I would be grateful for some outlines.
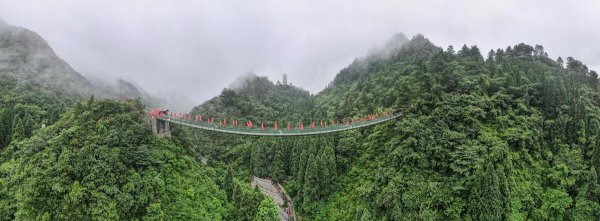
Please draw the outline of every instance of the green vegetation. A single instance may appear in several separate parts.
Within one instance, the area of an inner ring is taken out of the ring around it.
[[[67,108],[75,103],[75,97],[66,94],[62,94],[49,91],[38,85],[19,83],[15,78],[5,75],[0,75],[0,149],[7,147],[13,140],[18,141],[30,137],[36,128],[40,128],[44,125],[49,125],[54,123],[59,119],[59,115],[64,112]]]
[[[238,118],[241,120],[251,120],[255,122],[265,121],[272,125],[273,121],[279,120],[281,126],[286,126],[282,122],[291,121],[295,122],[303,117],[311,117],[303,113],[309,113],[313,106],[311,97],[308,91],[290,85],[274,84],[265,77],[258,77],[253,74],[249,74],[243,78],[238,79],[238,88],[230,89],[224,89],[220,95],[194,108],[191,112],[213,117],[226,118]]]
[[[28,30],[1,23],[0,28],[0,74],[0,220],[239,220],[266,219],[271,215],[269,208],[273,203],[259,206],[265,197],[247,183],[238,181],[231,176],[230,189],[225,191],[216,183],[224,174],[200,163],[196,149],[181,143],[158,139],[151,132],[145,107],[139,99],[126,101],[82,99],[92,93],[101,97],[142,97],[145,103],[155,103],[153,99],[127,82],[120,80],[116,86],[94,86],[53,53],[49,45],[38,35]]]
[[[273,202],[247,183],[251,175],[268,176],[283,184],[293,200],[296,211],[304,220],[600,220],[600,189],[597,170],[600,166],[600,94],[597,73],[573,58],[551,60],[542,47],[523,44],[491,51],[484,57],[476,46],[442,50],[420,35],[409,40],[400,35],[382,51],[359,59],[340,72],[328,87],[316,95],[290,85],[274,84],[264,77],[250,76],[234,89],[226,89],[217,97],[193,109],[192,114],[223,117],[245,117],[256,122],[322,120],[363,115],[390,110],[403,111],[403,117],[377,126],[327,135],[306,137],[246,137],[215,133],[173,126],[172,139],[159,139],[152,135],[142,102],[138,99],[126,101],[81,99],[83,93],[70,91],[79,87],[23,81],[31,75],[53,76],[58,69],[36,70],[37,62],[23,62],[17,59],[0,60],[10,68],[0,69],[0,220],[278,220],[278,212]],[[11,52],[27,55],[28,50],[37,51],[36,47],[21,48],[7,40]]]
[[[209,165],[224,172],[228,166],[234,168],[234,177],[269,176],[284,184],[293,198],[297,211],[306,220],[596,220],[600,218],[600,202],[596,168],[600,167],[599,125],[600,111],[597,73],[573,58],[553,60],[548,57],[542,46],[519,45],[489,52],[485,60],[476,46],[463,48],[457,52],[451,47],[444,50],[432,44],[422,36],[416,36],[388,57],[373,56],[357,60],[339,73],[329,87],[312,98],[310,109],[304,109],[291,102],[271,104],[249,92],[238,97],[266,107],[247,115],[264,117],[277,116],[276,106],[291,106],[296,115],[338,117],[356,116],[391,109],[402,111],[405,116],[395,121],[365,129],[324,136],[293,138],[257,138],[223,135],[177,128],[176,140],[186,138],[187,145],[197,146],[200,154],[211,159]],[[242,105],[221,105],[216,110],[229,108],[228,112],[241,113]],[[194,109],[193,113],[202,114],[209,106],[205,104]]]
[[[253,221],[279,221],[280,219],[278,213],[278,212],[273,201],[269,198],[265,198],[260,204],[258,211]]]
[[[215,174],[211,169],[201,165],[192,158],[186,155],[183,149],[165,140],[159,140],[153,135],[144,119],[146,111],[140,101],[118,102],[107,100],[97,101],[91,100],[79,103],[71,109],[57,122],[46,129],[37,131],[31,138],[12,143],[2,153],[3,162],[0,167],[0,219],[5,220],[168,220],[222,220],[225,213],[224,205],[226,201],[225,193],[218,189],[211,177]]]

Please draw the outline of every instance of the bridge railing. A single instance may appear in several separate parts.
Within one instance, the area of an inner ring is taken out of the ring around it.
[[[159,119],[171,122],[177,124],[185,125],[212,131],[235,133],[253,135],[303,135],[325,133],[347,130],[373,125],[382,122],[399,117],[401,113],[388,115],[370,120],[366,120],[348,124],[342,123],[325,127],[321,127],[321,126],[313,128],[307,127],[301,130],[300,128],[296,127],[289,129],[286,127],[276,129],[272,128],[263,128],[255,126],[251,128],[244,126],[220,125],[203,121],[196,121],[193,119],[183,119],[176,117],[166,116],[158,117]]]

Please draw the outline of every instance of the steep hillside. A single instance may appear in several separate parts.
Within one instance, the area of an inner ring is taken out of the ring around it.
[[[247,117],[252,121],[297,120],[302,116],[309,117],[304,114],[312,110],[311,96],[308,91],[302,89],[291,85],[275,84],[264,77],[259,77],[251,73],[237,79],[232,85],[232,88],[225,88],[220,95],[194,108],[191,113],[209,116],[236,117]]]
[[[122,98],[134,98],[139,97],[149,104],[156,104],[162,102],[126,81],[120,80],[115,84],[100,84],[96,82],[92,83],[74,70],[64,61],[57,56],[45,40],[36,33],[24,28],[12,26],[0,21],[0,123],[0,149],[8,145],[12,140],[26,138],[30,136],[33,130],[54,123],[62,112],[77,101],[90,97],[88,96]],[[25,127],[24,134],[15,134],[14,127]]]
[[[7,146],[13,141],[21,140],[30,137],[34,130],[38,129],[46,125],[50,125],[54,123],[59,119],[59,115],[64,112],[67,108],[74,104],[78,97],[61,94],[45,89],[40,85],[22,83],[12,76],[4,76],[0,78],[0,150]]]
[[[396,121],[357,131],[350,131],[328,136],[280,139],[264,138],[245,138],[214,134],[198,135],[197,145],[204,156],[210,156],[215,167],[228,164],[236,168],[240,177],[252,174],[270,176],[286,185],[301,216],[307,220],[599,220],[600,196],[596,168],[600,167],[600,97],[597,73],[573,58],[553,60],[548,57],[542,46],[521,44],[489,52],[485,60],[477,47],[463,47],[457,52],[451,47],[444,50],[420,35],[414,37],[391,56],[357,61],[340,72],[329,87],[314,97],[314,113],[323,113],[330,117],[370,113],[380,109],[402,110],[405,116]],[[248,112],[257,115],[261,112]]]
[[[345,84],[350,84],[358,80],[364,80],[364,71],[365,65],[379,62],[383,60],[388,60],[394,57],[397,57],[399,52],[402,50],[406,55],[406,52],[410,50],[409,47],[404,47],[409,40],[404,34],[400,33],[394,35],[391,39],[382,46],[374,49],[369,52],[365,57],[355,59],[353,63],[346,68],[339,72],[335,77],[332,83],[328,88],[333,86]],[[415,45],[415,42],[412,42],[411,45]]]
[[[132,98],[139,97],[143,98],[147,103],[159,103],[157,99],[150,96],[141,89],[136,87],[131,83],[120,79],[114,83],[107,83],[91,82],[72,68],[69,64],[55,54],[53,50],[45,40],[41,36],[34,32],[24,28],[10,25],[0,21],[0,76],[10,76],[17,79],[19,83],[36,85],[43,88],[57,93],[86,98],[92,95],[99,97],[110,97],[119,98],[128,97]]]
[[[28,82],[41,85],[53,90],[84,96],[92,95],[94,91],[93,86],[82,76],[70,67],[67,63],[57,56],[45,40],[36,33],[24,28],[13,26],[0,22],[0,74],[13,76],[21,82]]]
[[[216,171],[200,163],[201,157],[193,148],[182,146],[179,140],[159,140],[151,133],[141,100],[132,97],[141,97],[145,103],[154,103],[155,99],[129,82],[120,80],[115,85],[95,82],[90,83],[54,54],[46,42],[37,33],[0,23],[0,220],[267,220],[278,215],[270,202],[262,203],[266,198],[248,184],[230,176],[226,171]],[[94,100],[93,96],[106,97],[131,98],[125,102],[110,100]],[[220,180],[225,176],[229,177],[227,182]]]
[[[160,140],[153,135],[145,120],[145,108],[138,99],[127,102],[119,102],[108,100],[96,101],[90,100],[78,104],[53,125],[37,132],[30,138],[15,142],[1,152],[0,177],[0,220],[163,220],[167,219],[186,220],[222,220],[226,214],[225,205],[227,201],[225,192],[218,189],[210,175],[214,172],[209,168],[201,165],[187,154],[185,150],[166,140]]]
[[[390,125],[377,127],[367,135],[361,145],[365,149],[341,184],[341,191],[328,199],[317,219],[353,219],[353,212],[363,210],[362,214],[394,220],[407,218],[414,219],[522,220],[526,219],[539,220],[555,219],[596,220],[600,215],[596,212],[600,202],[596,168],[600,166],[600,149],[597,145],[600,112],[597,74],[575,59],[567,58],[566,69],[562,67],[562,59],[556,61],[549,59],[541,46],[518,45],[490,52],[484,61],[477,47],[463,47],[460,51],[435,49],[429,44],[417,44],[405,58],[401,52],[390,60],[368,64],[363,73],[369,80],[337,86],[348,90],[326,90],[316,98],[319,106],[345,109],[344,99],[334,99],[358,93],[371,102],[356,103],[357,109],[369,109],[371,104],[390,105],[405,112],[405,117]],[[418,35],[413,41],[427,42]]]

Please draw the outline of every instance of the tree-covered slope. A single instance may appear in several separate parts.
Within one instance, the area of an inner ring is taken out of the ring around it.
[[[59,115],[76,102],[77,97],[66,94],[62,94],[47,90],[40,86],[35,84],[25,84],[10,76],[4,76],[0,78],[0,150],[9,145],[13,140],[16,141],[30,137],[34,130],[40,128],[44,125],[50,125],[54,123],[59,119]]]
[[[108,100],[95,101],[90,100],[76,105],[65,114],[53,125],[35,132],[32,137],[13,143],[1,153],[2,162],[0,166],[0,220],[186,220],[222,220],[225,212],[226,194],[218,188],[211,177],[214,173],[210,168],[201,165],[187,154],[185,150],[167,140],[155,138],[144,118],[145,109],[139,100],[120,102]]]
[[[394,58],[368,64],[362,73],[370,79],[343,85],[318,95],[316,103],[345,109],[343,97],[355,93],[368,97],[377,97],[375,104],[389,105],[384,100],[396,100],[391,106],[404,112],[404,117],[392,124],[383,125],[366,132],[360,145],[364,152],[358,156],[349,173],[341,178],[340,191],[327,200],[316,219],[354,219],[365,215],[390,220],[413,219],[520,220],[597,220],[600,216],[597,174],[595,168],[599,167],[600,149],[597,145],[600,113],[597,74],[575,59],[567,58],[566,69],[561,62],[549,59],[541,46],[534,47],[522,44],[490,52],[485,61],[476,47],[464,47],[459,51],[435,49],[429,44],[418,44],[414,49],[419,56],[402,58],[402,51]],[[370,102],[358,103],[357,111],[369,109]],[[412,42],[427,42],[418,36]]]
[[[7,146],[13,140],[29,137],[34,129],[53,124],[58,118],[60,114],[76,102],[93,95],[97,97],[130,98],[141,97],[148,104],[154,104],[162,102],[152,97],[142,90],[137,88],[129,82],[119,79],[115,85],[96,82],[92,83],[74,70],[66,62],[56,55],[48,43],[36,33],[27,29],[10,25],[0,21],[0,149]],[[23,134],[15,134],[14,131],[21,131]],[[24,128],[19,130],[14,130],[15,127]]]
[[[182,145],[178,138],[173,141],[156,139],[152,134],[140,100],[122,102],[111,100],[80,102],[88,96],[128,98],[141,97],[146,104],[159,102],[131,83],[121,80],[115,85],[95,81],[91,83],[76,72],[53,52],[49,45],[37,34],[26,29],[1,23],[0,28],[0,220],[253,220],[268,220],[275,216],[272,203],[261,203],[266,198],[256,189],[251,189],[249,184],[234,178],[227,189],[221,180],[227,173],[201,164],[201,157],[192,147]]]
[[[313,106],[311,96],[309,92],[300,88],[291,85],[275,84],[265,77],[258,77],[251,72],[236,80],[231,88],[224,89],[220,95],[194,108],[191,113],[195,114],[221,118],[239,118],[244,117],[256,122],[265,121],[273,121],[278,120],[282,122],[285,120],[296,120],[307,115],[301,114],[311,111],[311,107]]]
[[[310,112],[298,112],[294,114],[322,114],[332,118],[372,113],[383,108],[402,111],[404,116],[395,121],[369,128],[326,136],[298,138],[249,138],[215,134],[198,135],[200,152],[216,160],[215,167],[222,163],[232,165],[240,176],[256,175],[271,176],[284,184],[293,197],[298,212],[306,220],[599,220],[600,196],[596,168],[600,167],[599,125],[600,107],[597,73],[573,58],[553,60],[548,57],[542,46],[518,45],[492,51],[484,58],[478,48],[465,46],[457,52],[451,46],[444,51],[419,34],[390,56],[358,60],[343,70],[327,88],[312,98],[314,106]]]
[[[0,78],[5,78],[9,77],[14,78],[20,83],[34,85],[43,89],[57,93],[86,98],[92,95],[97,97],[130,98],[141,97],[145,102],[153,104],[163,102],[149,95],[143,90],[126,81],[119,79],[114,83],[104,82],[100,82],[100,80],[90,81],[76,71],[66,62],[57,55],[49,44],[41,36],[34,32],[25,28],[10,25],[0,21]]]
[[[71,68],[67,63],[56,55],[52,49],[44,39],[36,33],[27,29],[10,25],[0,21],[0,75],[9,75],[15,77],[21,82],[27,82],[42,85],[52,90],[85,96],[93,94],[94,90],[93,85],[84,77]]]

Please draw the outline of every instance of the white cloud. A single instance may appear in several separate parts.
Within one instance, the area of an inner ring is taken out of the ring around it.
[[[46,39],[58,54],[84,75],[92,75],[133,80],[152,93],[178,94],[189,97],[197,104],[217,94],[238,76],[250,70],[277,80],[286,72],[291,82],[316,93],[332,80],[337,71],[349,64],[354,58],[366,54],[369,49],[383,43],[395,33],[402,32],[409,36],[421,33],[441,47],[478,44],[484,53],[493,48],[502,48],[522,42],[543,45],[552,57],[571,56],[581,60],[591,68],[598,70],[600,66],[600,28],[600,3],[596,1],[499,1],[493,3],[481,1],[282,1],[275,0],[261,1],[92,1],[60,0],[54,1],[0,0],[0,17],[10,23],[36,31]]]

